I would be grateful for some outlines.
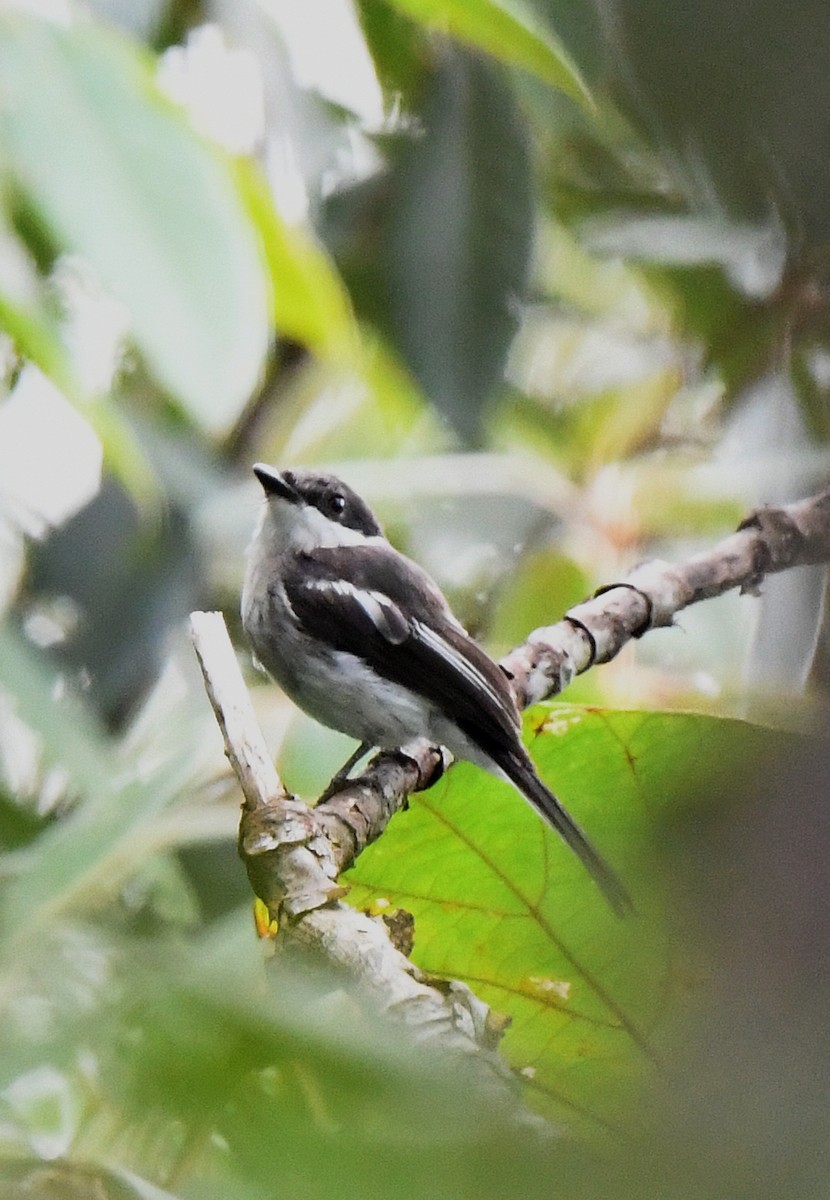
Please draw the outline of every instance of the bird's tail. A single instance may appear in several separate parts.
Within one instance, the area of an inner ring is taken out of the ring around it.
[[[510,754],[499,765],[513,784],[576,854],[597,883],[609,904],[618,916],[624,916],[633,912],[633,904],[621,880],[596,849],[585,834],[562,806],[556,797],[540,779],[529,757]]]

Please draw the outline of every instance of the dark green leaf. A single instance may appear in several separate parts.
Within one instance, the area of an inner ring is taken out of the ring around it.
[[[533,232],[532,179],[526,132],[512,91],[498,68],[481,58],[447,48],[426,91],[421,118],[425,130],[403,154],[391,180],[386,247],[390,316],[395,339],[419,384],[465,437],[473,440],[479,433],[482,408],[500,379],[517,320],[517,306],[524,293]]]
[[[391,94],[399,93],[412,102],[428,59],[428,53],[423,44],[424,34],[413,22],[404,16],[385,0],[360,0],[359,10],[362,28],[380,80],[385,90]]]
[[[620,0],[606,26],[609,42],[606,62],[621,94],[638,120],[659,137],[694,195],[715,197],[718,208],[760,218],[777,208],[792,225],[796,252],[826,245],[830,234],[830,210],[825,200],[830,184],[830,78],[825,67],[830,53],[830,8],[820,0],[788,7],[763,0],[726,5],[714,0],[698,0],[690,4],[667,3],[663,0]],[[702,201],[712,212],[712,200]]]
[[[830,355],[825,347],[817,340],[803,343],[794,347],[790,359],[790,376],[808,429],[815,440],[825,445],[830,439]]]
[[[15,800],[0,787],[0,850],[12,850],[31,843],[47,824],[48,820],[20,801]]]

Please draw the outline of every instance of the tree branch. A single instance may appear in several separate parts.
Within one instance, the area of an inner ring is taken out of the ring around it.
[[[639,638],[652,629],[671,626],[677,613],[697,602],[716,597],[736,588],[742,593],[757,594],[765,576],[795,567],[830,562],[830,488],[813,497],[781,508],[765,507],[752,512],[740,525],[737,532],[722,540],[715,547],[676,566],[656,559],[642,564],[622,581],[601,589],[594,597],[570,609],[559,623],[536,630],[501,662],[511,676],[518,703],[523,708],[561,692],[579,674],[593,666],[613,660],[631,638]]]

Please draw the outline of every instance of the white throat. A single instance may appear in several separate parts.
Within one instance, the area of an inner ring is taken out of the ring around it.
[[[360,531],[342,525],[328,518],[314,506],[292,504],[279,497],[270,497],[260,520],[255,539],[267,538],[278,551],[291,550],[308,552],[317,549],[380,543],[386,539],[376,536],[368,537]]]

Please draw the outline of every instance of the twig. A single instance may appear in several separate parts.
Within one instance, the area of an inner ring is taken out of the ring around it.
[[[190,619],[191,634],[214,712],[224,739],[226,754],[243,791],[244,799],[239,835],[239,847],[254,893],[262,899],[277,920],[286,900],[290,896],[289,914],[309,911],[343,893],[335,884],[337,869],[324,841],[317,837],[312,810],[285,791],[264,743],[221,612],[192,612]]]
[[[501,662],[510,675],[520,708],[560,693],[577,674],[614,658],[631,638],[639,638],[652,629],[671,626],[677,613],[689,606],[739,587],[741,593],[757,594],[765,576],[799,566],[830,562],[830,488],[813,497],[781,508],[765,507],[750,514],[734,533],[709,550],[676,566],[656,559],[639,566],[622,581],[600,590],[594,597],[570,609],[559,623],[536,630]]]

